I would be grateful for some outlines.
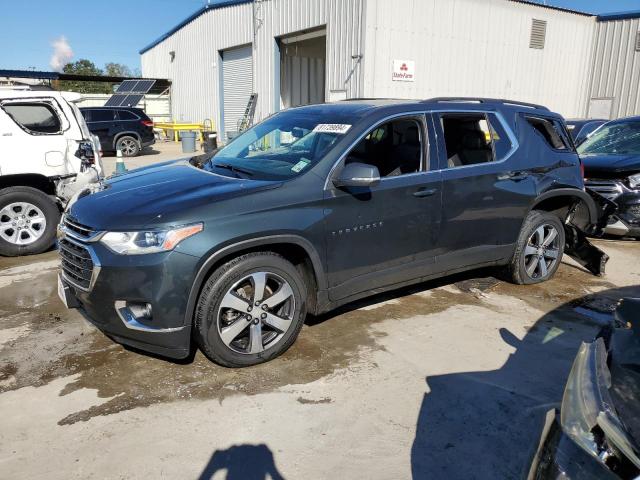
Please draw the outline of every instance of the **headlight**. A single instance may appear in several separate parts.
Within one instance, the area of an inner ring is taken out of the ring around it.
[[[183,240],[202,231],[203,227],[203,223],[199,223],[170,230],[159,231],[117,232],[108,232],[102,236],[100,241],[111,250],[116,253],[126,255],[133,255],[154,253],[172,250]]]
[[[561,407],[561,424],[564,432],[586,451],[597,457],[598,453],[598,446],[592,429],[597,425],[597,416],[600,408],[599,401],[599,393],[595,383],[597,363],[596,343],[583,343],[580,348],[576,357],[566,385]],[[604,342],[601,346],[604,350]]]
[[[632,175],[628,177],[628,183],[630,187],[631,188],[635,189],[636,188],[640,188],[640,173],[638,174]]]

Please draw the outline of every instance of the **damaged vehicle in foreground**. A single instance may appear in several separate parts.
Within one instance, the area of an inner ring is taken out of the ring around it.
[[[68,207],[61,224],[59,294],[67,306],[79,308],[90,321],[118,342],[161,355],[184,359],[196,344],[213,362],[232,367],[250,366],[273,359],[288,349],[299,333],[308,313],[316,315],[363,297],[430,279],[480,267],[499,267],[516,284],[535,284],[552,278],[566,252],[596,274],[602,274],[608,256],[587,242],[584,234],[598,234],[606,215],[584,188],[580,161],[560,116],[541,106],[505,100],[442,98],[427,100],[356,100],[295,108],[275,114],[245,132],[224,147],[208,155],[141,168],[105,181],[84,193]]]
[[[640,240],[640,117],[630,117],[609,122],[602,126],[591,136],[578,146],[577,150],[584,164],[585,170],[585,185],[617,204],[617,213],[610,218],[604,232],[611,235],[633,237]]]
[[[615,314],[616,320],[615,325],[605,327],[593,342],[582,344],[575,359],[565,390],[559,415],[553,410],[548,412],[539,449],[536,453],[528,476],[529,480],[564,479],[619,479],[628,480],[640,478],[640,324],[640,299],[627,298],[622,301]]]
[[[0,255],[13,256],[36,254],[47,250],[55,243],[57,227],[61,212],[76,192],[90,184],[98,182],[102,175],[98,138],[90,134],[84,119],[75,103],[81,99],[80,94],[67,92],[2,89],[0,93]]]

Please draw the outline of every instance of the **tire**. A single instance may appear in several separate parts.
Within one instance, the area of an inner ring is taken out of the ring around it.
[[[306,286],[298,270],[280,255],[270,252],[257,252],[240,256],[219,267],[205,283],[198,299],[194,323],[194,337],[199,347],[210,360],[225,367],[245,367],[269,361],[284,353],[293,343],[299,334],[306,316]],[[262,295],[256,295],[255,285],[264,285]],[[268,306],[271,298],[278,302],[275,306]]]
[[[0,255],[7,256],[16,256],[37,254],[48,250],[55,242],[56,231],[60,216],[58,205],[47,195],[41,191],[30,187],[11,187],[0,190]]]
[[[533,284],[543,282],[553,277],[561,262],[565,244],[565,234],[563,224],[557,216],[547,212],[534,210],[529,213],[522,226],[517,242],[515,251],[508,268],[510,280],[517,284]],[[552,229],[555,229],[555,237],[549,241]]]
[[[116,145],[116,151],[119,149],[124,157],[134,157],[140,154],[141,148],[140,143],[137,138],[127,135],[118,138]]]

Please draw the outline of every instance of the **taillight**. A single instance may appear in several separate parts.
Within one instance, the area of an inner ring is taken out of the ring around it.
[[[154,126],[154,122],[150,120],[141,120],[141,122],[144,126],[148,127],[152,127]]]
[[[584,164],[580,158],[580,168],[581,176],[584,181],[585,178],[585,171]]]

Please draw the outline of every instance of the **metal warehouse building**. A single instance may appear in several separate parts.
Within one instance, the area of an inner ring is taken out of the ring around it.
[[[213,120],[223,136],[237,130],[252,93],[257,94],[255,116],[259,120],[283,108],[310,103],[362,97],[425,98],[437,96],[478,96],[507,98],[544,104],[568,117],[617,117],[640,112],[640,11],[601,16],[513,0],[221,0],[205,6],[140,52],[143,76],[165,78],[172,80],[172,116],[177,121]]]

